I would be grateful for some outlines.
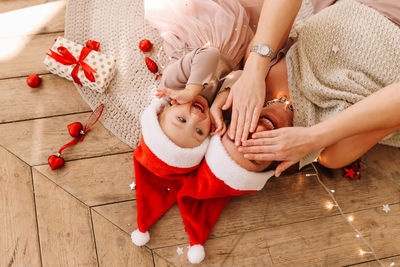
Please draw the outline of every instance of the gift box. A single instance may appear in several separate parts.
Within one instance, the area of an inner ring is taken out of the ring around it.
[[[94,41],[88,41],[86,47],[66,39],[62,37],[58,37],[44,60],[46,67],[51,73],[56,74],[67,79],[101,93],[105,91],[114,75],[116,67],[116,59],[108,55],[103,54],[97,51],[100,44]]]

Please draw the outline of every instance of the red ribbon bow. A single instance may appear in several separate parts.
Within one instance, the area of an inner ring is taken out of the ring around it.
[[[93,73],[96,73],[96,71],[83,61],[92,50],[98,51],[100,43],[90,40],[86,43],[87,47],[82,48],[80,55],[78,60],[70,53],[68,49],[62,46],[58,47],[57,50],[59,54],[50,49],[50,54],[48,53],[46,54],[64,65],[71,65],[76,64],[72,71],[71,70],[71,75],[74,81],[80,85],[83,85],[78,77],[79,66],[81,66],[87,79],[92,82],[96,82]]]

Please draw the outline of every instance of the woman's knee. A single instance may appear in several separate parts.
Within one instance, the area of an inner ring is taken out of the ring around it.
[[[327,168],[332,169],[336,169],[344,167],[351,163],[352,162],[348,163],[342,161],[344,160],[337,159],[339,158],[335,156],[330,154],[323,151],[322,151],[317,159],[319,164]]]

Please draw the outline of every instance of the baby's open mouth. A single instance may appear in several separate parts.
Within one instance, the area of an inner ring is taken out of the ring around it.
[[[259,117],[261,118],[259,119],[264,126],[268,129],[271,130],[275,129],[275,125],[274,124],[270,119],[265,116],[261,116],[263,117]]]

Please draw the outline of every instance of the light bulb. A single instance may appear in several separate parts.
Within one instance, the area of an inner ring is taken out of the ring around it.
[[[331,203],[328,203],[326,206],[326,208],[330,210],[331,209],[333,208],[331,207],[335,206]]]

